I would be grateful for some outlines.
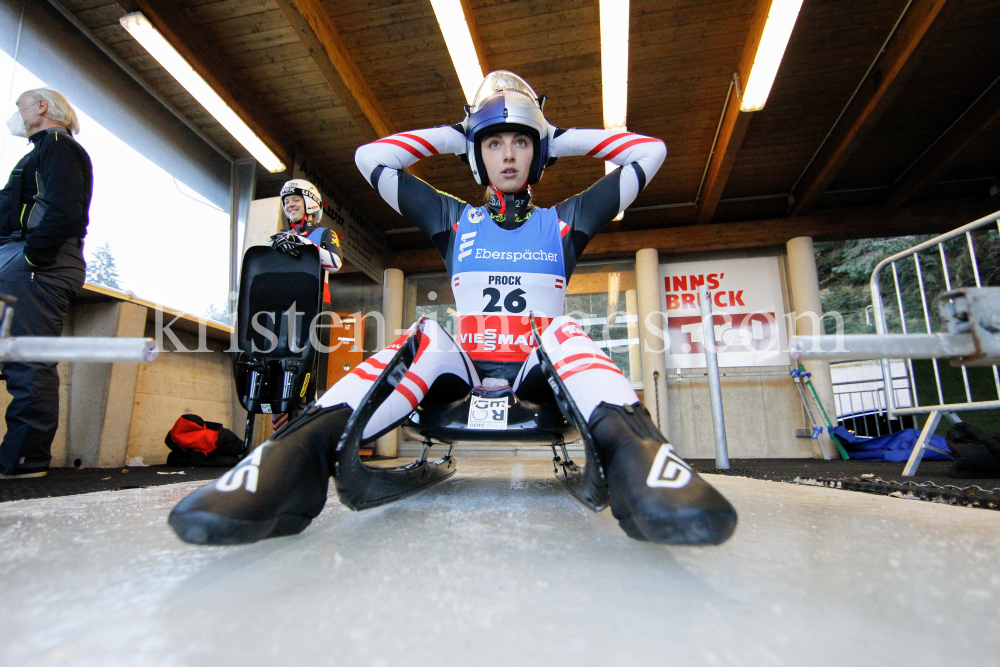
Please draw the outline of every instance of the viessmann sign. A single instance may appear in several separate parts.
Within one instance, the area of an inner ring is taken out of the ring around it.
[[[754,258],[660,264],[662,307],[667,316],[667,368],[704,368],[706,363],[702,341],[700,295],[706,285],[712,292],[714,330],[719,352],[719,365],[727,367],[746,366],[785,366],[789,363],[786,327],[778,257]]]

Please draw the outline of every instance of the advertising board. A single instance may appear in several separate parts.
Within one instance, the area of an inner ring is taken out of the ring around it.
[[[714,330],[720,367],[769,366],[787,366],[789,362],[787,334],[778,257],[747,258],[660,264],[661,305],[667,316],[667,368],[704,368],[706,363],[702,340],[700,294],[705,285],[711,288]]]

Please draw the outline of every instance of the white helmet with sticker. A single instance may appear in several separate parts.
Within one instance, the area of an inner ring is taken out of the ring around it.
[[[302,197],[305,205],[305,212],[307,216],[313,215],[313,224],[319,223],[322,218],[322,198],[317,188],[309,181],[302,179],[293,179],[285,183],[282,187],[280,192],[280,196],[283,212],[286,197],[292,195],[298,195]]]

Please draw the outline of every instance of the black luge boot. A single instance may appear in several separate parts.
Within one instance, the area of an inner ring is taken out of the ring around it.
[[[626,533],[632,538],[670,545],[718,545],[727,540],[735,530],[738,515],[732,505],[676,454],[661,435],[640,403],[629,406],[610,405],[603,401],[592,413],[588,425],[603,465],[609,488],[612,513]]]
[[[218,480],[195,491],[178,503],[169,516],[169,524],[183,541],[194,544],[227,545],[251,543],[267,538],[299,534],[321,512],[326,501],[331,469],[331,455],[352,412],[350,408],[341,405],[329,408],[311,408],[246,457]]]

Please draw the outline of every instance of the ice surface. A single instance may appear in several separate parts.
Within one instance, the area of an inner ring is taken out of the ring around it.
[[[164,521],[171,507],[198,483],[0,504],[0,665],[437,665],[890,665],[946,663],[995,664],[1000,651],[1000,513],[787,484],[718,476],[710,478],[738,507],[741,522],[734,538],[719,548],[671,548],[630,541],[607,511],[596,516],[575,503],[553,478],[549,461],[507,459],[460,459],[458,475],[425,493],[386,507],[354,514],[332,498],[322,515],[300,536],[229,548],[194,547],[179,542]]]

